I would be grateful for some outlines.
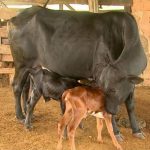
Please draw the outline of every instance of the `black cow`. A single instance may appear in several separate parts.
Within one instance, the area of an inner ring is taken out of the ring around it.
[[[24,118],[20,102],[21,93],[29,73],[29,69],[37,65],[41,65],[65,77],[70,77],[76,79],[93,78],[97,83],[106,93],[106,111],[112,114],[116,114],[117,112],[118,105],[125,102],[130,120],[132,129],[134,135],[142,138],[144,137],[138,126],[134,112],[134,86],[143,80],[138,76],[146,69],[147,61],[143,48],[140,41],[137,24],[133,16],[125,12],[111,12],[100,14],[95,14],[87,12],[78,12],[50,10],[37,6],[25,10],[15,17],[10,20],[10,29],[9,36],[13,58],[15,65],[15,73],[13,85],[13,89],[16,102],[16,115],[19,120]],[[120,132],[116,125],[115,120],[113,116],[113,122],[114,132],[121,140]]]
[[[31,69],[30,70],[29,79],[31,80],[30,82],[32,83],[31,90],[31,94],[27,102],[26,118],[25,121],[26,128],[31,128],[31,119],[33,112],[35,106],[42,95],[45,101],[46,102],[52,99],[59,101],[60,101],[60,104],[62,112],[63,114],[65,111],[65,106],[63,102],[61,100],[62,95],[65,90],[76,87],[76,86],[80,86],[83,84],[77,83],[79,82],[75,79],[70,78],[66,77],[62,77],[56,73],[53,73],[55,72],[43,68],[39,66],[36,67]],[[27,100],[26,98],[25,100]],[[28,95],[28,92],[27,93]]]

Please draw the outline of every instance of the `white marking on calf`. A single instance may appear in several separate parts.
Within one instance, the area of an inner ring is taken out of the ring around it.
[[[104,117],[103,112],[96,112],[98,113],[93,112],[89,115],[91,115],[97,118],[102,118],[103,120]]]

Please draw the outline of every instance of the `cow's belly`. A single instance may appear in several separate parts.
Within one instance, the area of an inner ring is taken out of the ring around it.
[[[47,67],[52,70],[64,76],[79,77],[89,77],[91,76],[91,72],[93,61],[93,55],[96,48],[97,39],[97,35],[96,31],[92,28],[90,28],[87,26],[83,26],[82,23],[79,23],[75,21],[67,21],[69,22],[65,24],[61,24],[63,25],[57,29],[53,35],[49,36],[49,34],[45,32],[43,32],[45,38],[42,43],[45,43],[44,47],[42,51],[42,55],[44,59],[43,61],[46,66]],[[41,41],[37,42],[41,44]],[[38,50],[41,51],[41,49]],[[42,46],[37,46],[40,47]]]
[[[48,55],[44,58],[46,58],[44,65],[45,64],[47,68],[56,72],[61,75],[66,76],[81,78],[82,77],[89,77],[91,76],[92,64],[93,59],[92,55],[91,55],[87,52],[79,51],[65,52],[65,49],[64,52],[59,53],[58,55],[56,54],[52,54]]]
[[[66,44],[61,44],[61,42],[59,42],[59,45],[52,45],[49,50],[48,52],[49,53],[44,55],[44,66],[45,64],[47,68],[54,71],[61,75],[66,76],[81,78],[83,77],[84,78],[91,77],[93,60],[93,55],[94,47],[92,43],[92,45],[82,41],[83,42],[76,41],[76,43],[71,43],[67,42]]]

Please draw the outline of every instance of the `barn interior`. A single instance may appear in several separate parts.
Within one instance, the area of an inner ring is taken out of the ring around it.
[[[7,24],[5,21],[16,15],[20,12],[26,8],[31,7],[37,5],[43,6],[47,0],[0,0],[0,107],[1,105],[0,114],[0,150],[38,150],[53,150],[56,148],[57,140],[57,123],[61,116],[60,111],[59,105],[57,102],[53,101],[46,104],[41,100],[37,106],[35,112],[34,129],[31,131],[26,131],[22,124],[17,122],[15,117],[13,95],[11,86],[15,72],[14,67],[13,58],[11,54],[8,38],[8,29]],[[144,80],[141,84],[136,87],[135,97],[136,107],[136,113],[138,117],[139,124],[141,125],[142,130],[146,135],[145,140],[136,139],[132,136],[128,118],[127,117],[127,113],[123,104],[117,118],[120,125],[121,131],[125,137],[125,141],[121,143],[124,150],[130,150],[134,149],[141,150],[150,150],[150,110],[149,112],[150,104],[150,58],[150,0],[49,0],[46,8],[53,9],[65,10],[74,11],[89,11],[95,13],[101,13],[113,10],[122,11],[126,11],[132,14],[135,18],[137,22],[139,29],[140,36],[148,61],[147,67],[146,68],[141,76]],[[114,149],[111,143],[111,140],[105,128],[103,133],[104,139],[104,144],[98,144],[96,141],[96,127],[95,120],[90,117],[86,120],[84,120],[84,129],[82,130],[79,129],[77,133],[77,147],[79,150],[83,149],[90,150],[96,150],[101,149],[105,150],[110,149]],[[67,140],[64,142],[65,150],[69,149],[67,145]]]
[[[150,41],[150,27],[149,29],[150,21],[150,4],[149,0],[49,0],[48,5],[47,7],[51,9],[69,10],[72,11],[89,11],[95,13],[100,13],[112,10],[125,11],[132,13],[135,17],[137,21],[139,28],[142,43],[146,53],[149,61]],[[0,3],[0,20],[1,18],[0,25],[0,79],[0,83],[7,82],[7,85],[11,83],[13,78],[14,72],[13,63],[13,59],[11,55],[8,40],[7,26],[3,22],[18,14],[18,13],[24,9],[33,5],[40,5],[40,6],[44,5],[45,1],[46,0],[1,0]],[[141,84],[144,86],[149,86],[150,84],[149,72],[150,68],[148,60],[148,65],[146,70],[143,72],[142,77],[144,78],[144,82]]]

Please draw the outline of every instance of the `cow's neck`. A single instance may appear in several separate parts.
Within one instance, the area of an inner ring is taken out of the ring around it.
[[[134,50],[134,52],[131,52],[131,49],[129,53],[129,51],[123,51],[123,52],[116,62],[115,61],[115,66],[126,72],[127,74],[136,75],[140,75],[142,72],[143,74],[143,72],[146,67],[147,61],[146,56],[142,48],[140,49],[136,50],[138,51]]]
[[[99,63],[97,64],[96,64],[93,70],[93,76],[94,80],[98,82],[99,81],[99,77],[100,77],[102,72],[106,65],[102,64],[103,63]]]

